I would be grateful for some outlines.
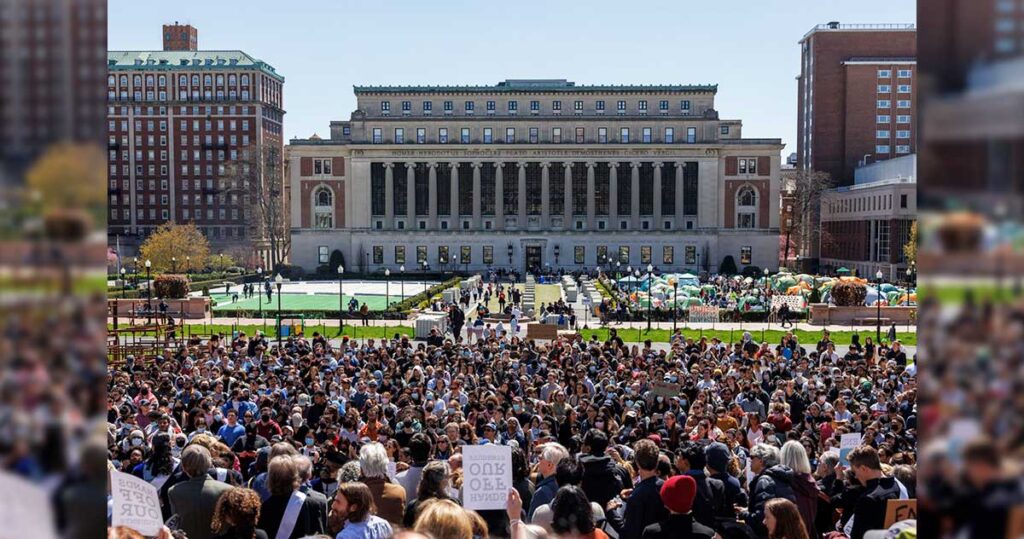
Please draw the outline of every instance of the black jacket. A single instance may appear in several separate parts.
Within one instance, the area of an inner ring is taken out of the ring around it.
[[[785,498],[795,503],[796,498],[792,485],[793,471],[784,465],[775,465],[763,471],[752,480],[750,491],[750,496],[747,513],[744,520],[759,537],[767,537],[768,533],[763,523],[765,506],[768,501],[775,498]]]
[[[659,522],[668,517],[669,513],[661,500],[660,493],[664,481],[657,477],[651,477],[640,482],[636,485],[626,502],[624,520],[621,532],[618,536],[622,539],[640,539],[647,526]]]
[[[643,530],[642,539],[677,539],[700,538],[714,538],[716,533],[713,529],[703,525],[693,519],[691,514],[672,514],[663,521],[649,525]]]
[[[307,496],[301,508],[294,528],[289,539],[296,539],[303,537],[327,532],[328,503],[325,495],[312,491],[306,491]],[[273,495],[263,503],[257,527],[267,532],[268,535],[276,535],[278,531],[291,495]]]
[[[589,500],[596,503],[604,509],[609,501],[620,494],[622,489],[633,483],[627,471],[616,464],[607,456],[586,455],[580,459],[583,469],[582,489]]]
[[[685,473],[696,481],[696,495],[694,499],[691,514],[695,521],[709,527],[716,527],[716,517],[735,519],[735,513],[732,507],[727,505],[725,487],[721,480],[708,477],[702,470],[690,470]]]
[[[854,521],[850,539],[861,539],[868,530],[883,529],[888,499],[899,499],[900,493],[899,487],[895,479],[891,477],[881,477],[881,478],[869,481],[866,486],[864,494],[857,501],[853,515]]]

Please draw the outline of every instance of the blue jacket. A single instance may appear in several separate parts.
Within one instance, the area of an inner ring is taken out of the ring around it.
[[[555,475],[550,476],[542,479],[536,486],[528,512],[527,517],[528,521],[532,521],[536,509],[542,505],[550,504],[559,488],[556,482]]]

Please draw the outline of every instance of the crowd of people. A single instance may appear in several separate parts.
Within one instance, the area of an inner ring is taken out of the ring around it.
[[[292,336],[280,347],[262,335],[196,337],[151,359],[133,358],[108,370],[108,468],[135,475],[158,487],[162,512],[172,532],[189,538],[330,536],[342,538],[427,537],[747,537],[770,538],[864,537],[867,531],[882,528],[887,500],[915,497],[917,358],[909,357],[898,342],[854,343],[841,354],[826,332],[817,343],[800,343],[791,332],[776,343],[757,343],[748,332],[737,343],[675,337],[668,350],[624,343],[613,331],[607,342],[564,336],[544,344],[497,331],[477,340],[437,336],[425,344],[405,338],[329,341],[323,336]],[[506,511],[463,509],[462,446],[498,443],[512,447],[513,484]],[[861,433],[861,444],[839,463],[839,439],[844,433]]]

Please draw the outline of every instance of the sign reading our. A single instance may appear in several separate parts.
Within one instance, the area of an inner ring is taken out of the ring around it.
[[[113,526],[123,525],[134,529],[145,536],[154,536],[158,535],[163,525],[157,490],[154,486],[142,479],[120,472],[112,471],[110,475],[113,503],[112,522]]]
[[[509,489],[512,488],[512,458],[511,447],[491,444],[476,446],[465,446],[462,451],[465,474],[463,484],[464,506],[468,509],[479,510],[504,509]]]

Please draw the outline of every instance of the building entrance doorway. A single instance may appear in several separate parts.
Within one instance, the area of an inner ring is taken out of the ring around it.
[[[543,267],[542,252],[542,246],[525,246],[525,268],[527,272],[537,272]]]

